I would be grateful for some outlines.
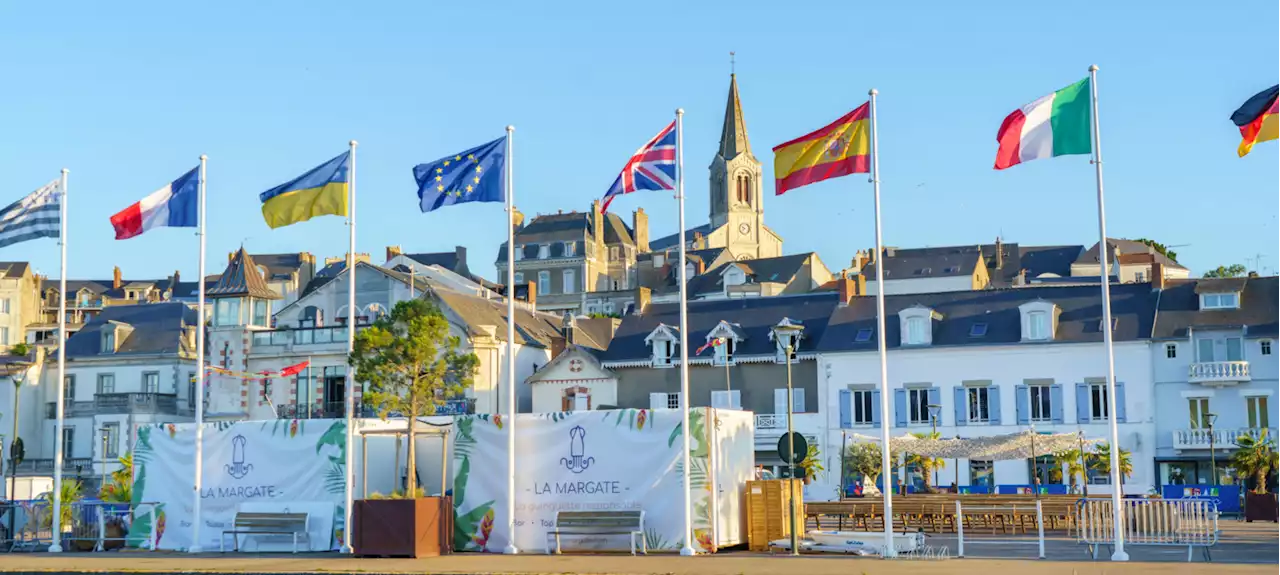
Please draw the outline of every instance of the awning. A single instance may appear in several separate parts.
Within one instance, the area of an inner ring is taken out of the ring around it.
[[[1031,458],[1033,445],[1036,456],[1050,455],[1078,448],[1082,437],[1076,433],[1043,434],[1027,431],[1018,433],[984,437],[927,439],[909,435],[890,438],[890,450],[896,452],[906,452],[931,458],[956,459],[1014,460]],[[865,443],[879,443],[880,438],[851,433],[852,442]],[[1097,440],[1083,439],[1085,443],[1092,445]]]

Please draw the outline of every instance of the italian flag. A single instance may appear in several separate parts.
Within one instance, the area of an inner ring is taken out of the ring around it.
[[[1080,81],[1034,101],[1008,115],[1002,123],[997,136],[999,148],[994,166],[998,171],[1030,160],[1060,156],[1091,153],[1090,112],[1090,87],[1089,78]]]

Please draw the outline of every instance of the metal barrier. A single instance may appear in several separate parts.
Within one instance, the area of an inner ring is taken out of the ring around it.
[[[127,545],[130,531],[138,517],[147,516],[148,532],[141,541],[140,548],[156,550],[159,533],[157,529],[158,503],[149,502],[136,504],[87,501],[70,504],[70,525],[64,526],[60,539],[72,550],[86,552],[120,548]],[[0,539],[7,551],[39,551],[52,542],[51,506],[43,500],[10,503],[0,503],[0,530],[6,535]],[[14,526],[13,533],[8,532],[11,518]]]
[[[1203,500],[1139,499],[1123,499],[1121,503],[1121,527],[1125,545],[1187,546],[1187,562],[1192,561],[1194,548],[1200,547],[1205,561],[1211,561],[1210,548],[1218,542],[1220,532],[1218,524],[1219,513],[1215,502]],[[1089,546],[1091,556],[1096,559],[1101,546],[1111,548],[1115,542],[1113,501],[1109,499],[1090,499],[1077,502],[1078,522],[1078,541]]]
[[[955,505],[956,509],[955,520],[958,544],[957,557],[965,558],[965,547],[966,543],[964,534],[965,512],[976,515],[997,514],[1008,514],[1017,515],[1019,511],[1019,505],[972,505],[964,506],[961,500],[956,500]],[[1045,559],[1045,548],[1043,507],[1041,500],[1035,500],[1035,522],[1037,526],[1037,541],[1007,540],[970,540],[969,545],[980,543],[1005,544],[1038,544],[1038,559]],[[1021,509],[1026,509],[1025,504]]]

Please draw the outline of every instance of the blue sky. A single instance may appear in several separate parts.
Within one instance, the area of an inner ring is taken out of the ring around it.
[[[1260,268],[1275,274],[1278,260],[1278,143],[1261,144],[1245,159],[1235,157],[1239,134],[1227,118],[1247,97],[1277,82],[1277,31],[1273,25],[1246,32],[1245,22],[1276,22],[1275,1],[1216,6],[1201,2],[1079,2],[1071,5],[1015,3],[711,2],[575,3],[281,2],[6,3],[0,10],[0,38],[6,89],[0,92],[0,201],[7,204],[71,168],[69,277],[109,278],[114,264],[131,278],[195,275],[197,242],[190,229],[163,229],[117,243],[107,218],[188,170],[202,153],[209,155],[209,272],[221,271],[225,253],[243,244],[253,253],[309,251],[321,258],[346,253],[344,220],[331,216],[272,231],[262,221],[257,194],[339,154],[350,139],[358,139],[358,249],[381,263],[385,246],[399,244],[409,252],[469,248],[472,270],[493,278],[493,259],[505,234],[501,204],[472,204],[419,214],[411,167],[498,137],[506,124],[515,124],[516,205],[527,214],[586,209],[612,182],[629,154],[671,119],[673,108],[684,107],[689,225],[707,221],[707,167],[715,153],[728,85],[729,51],[734,50],[752,150],[765,165],[766,223],[785,238],[786,253],[817,251],[833,271],[847,266],[853,251],[873,245],[871,187],[862,176],[846,177],[773,197],[770,147],[821,126],[865,101],[868,88],[879,88],[884,241],[899,246],[975,244],[1003,238],[1025,244],[1091,244],[1098,239],[1093,171],[1086,156],[1061,157],[994,172],[995,134],[1004,116],[1025,103],[1082,78],[1091,63],[1098,66],[1109,235],[1151,238],[1172,245],[1194,272],[1263,255]],[[646,192],[617,200],[613,209],[624,214],[642,205],[650,215],[653,237],[675,232],[676,208],[669,193]],[[0,249],[0,260],[30,260],[40,272],[57,275],[57,242],[45,239]]]

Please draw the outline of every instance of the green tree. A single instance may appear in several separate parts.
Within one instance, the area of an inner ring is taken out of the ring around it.
[[[805,472],[806,479],[811,480],[816,479],[817,474],[825,471],[825,467],[822,465],[819,447],[815,443],[808,445],[805,458],[799,465]]]
[[[30,352],[30,348],[27,343],[23,342],[18,343],[13,345],[10,349],[10,355],[15,356],[23,357],[27,356]]]
[[[1276,446],[1274,440],[1268,436],[1267,430],[1263,429],[1258,438],[1242,434],[1235,441],[1238,448],[1231,456],[1230,461],[1232,466],[1238,470],[1242,477],[1253,477],[1256,482],[1254,493],[1267,494],[1266,484],[1269,473],[1278,466]]]
[[[108,482],[104,483],[99,492],[99,497],[102,501],[116,503],[128,503],[132,501],[133,471],[133,456],[131,452],[121,456],[118,460],[121,465],[120,469],[110,473],[108,478]]]
[[[1054,455],[1056,459],[1066,464],[1066,468],[1071,493],[1078,493],[1080,482],[1077,481],[1079,477],[1081,482],[1086,479],[1086,471],[1083,459],[1086,454],[1083,454],[1079,448],[1073,448]]]
[[[1219,266],[1215,269],[1207,271],[1203,274],[1203,278],[1228,278],[1241,277],[1246,275],[1247,271],[1246,266],[1239,264],[1232,264],[1228,266]]]
[[[881,450],[877,443],[856,443],[849,446],[846,451],[845,462],[848,472],[862,475],[864,486],[873,485],[881,473]]]
[[[920,471],[923,477],[925,491],[930,493],[934,491],[932,483],[933,479],[933,472],[941,469],[945,469],[946,465],[945,460],[938,458],[930,458],[908,452],[904,462],[909,466],[915,465]],[[938,432],[928,432],[926,433],[911,433],[912,436],[921,439],[940,439],[942,435]]]
[[[447,400],[460,395],[472,384],[479,360],[474,353],[460,351],[461,341],[459,337],[450,335],[448,321],[437,306],[425,300],[410,300],[397,303],[393,310],[356,335],[354,349],[348,361],[356,372],[356,378],[365,383],[363,402],[374,408],[384,420],[393,412],[408,419],[407,494],[417,494],[415,437],[418,416],[431,415]]]
[[[1098,443],[1094,446],[1093,453],[1087,457],[1087,466],[1096,473],[1110,476],[1111,468],[1111,450],[1108,442],[1103,441]],[[1124,479],[1131,476],[1133,472],[1131,456],[1129,450],[1119,449],[1121,482],[1123,484]]]
[[[1177,252],[1168,249],[1165,245],[1150,239],[1140,238],[1135,241],[1149,246],[1155,250],[1156,252],[1164,255],[1175,262],[1177,261]]]
[[[74,517],[73,513],[75,505],[83,499],[81,481],[64,477],[60,485],[61,518],[59,522],[63,531],[67,530],[74,524]],[[42,526],[48,528],[52,526],[53,492],[48,492],[42,495],[42,502],[48,506],[49,514],[42,519]]]

